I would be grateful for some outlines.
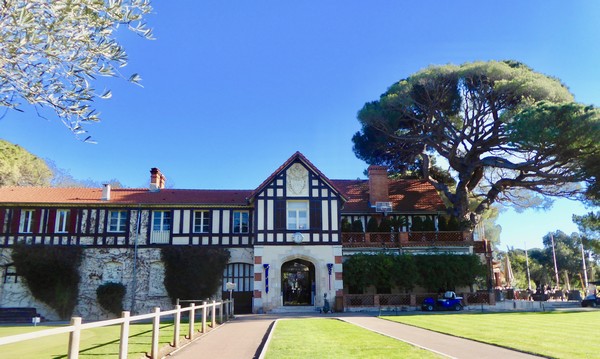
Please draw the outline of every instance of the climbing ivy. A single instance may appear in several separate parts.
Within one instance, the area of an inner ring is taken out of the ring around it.
[[[25,284],[35,298],[45,303],[55,310],[61,319],[66,319],[70,317],[77,302],[78,288],[80,279],[79,270],[83,249],[78,246],[59,246],[15,244],[13,248],[12,256],[18,275],[25,279]]]
[[[165,275],[164,284],[170,298],[174,304],[177,298],[182,299],[205,299],[215,294],[218,290],[221,284],[224,269],[228,262],[230,257],[229,251],[221,248],[212,248],[193,246],[172,246],[161,248],[161,257],[165,267]]]

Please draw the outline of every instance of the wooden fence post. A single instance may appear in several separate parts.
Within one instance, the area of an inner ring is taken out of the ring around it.
[[[176,311],[174,319],[174,328],[173,341],[173,345],[176,349],[179,345],[180,333],[181,312],[181,307],[179,304],[175,306]]]
[[[231,317],[234,317],[235,306],[234,305],[234,300],[232,297],[231,301],[230,306],[231,304],[231,308],[230,313]]]
[[[195,306],[196,308],[195,303],[191,303],[190,305],[191,309],[189,312],[189,326],[188,335],[190,340],[192,340],[194,336],[195,330]]]
[[[71,320],[70,325],[75,327],[71,333],[70,332],[69,338],[68,359],[76,359],[78,358],[80,342],[81,329],[80,328],[82,321],[82,317],[72,317]]]
[[[223,321],[223,302],[221,302],[223,301],[219,302],[219,321],[222,325]]]
[[[152,359],[157,359],[159,358],[158,354],[159,350],[159,341],[160,319],[160,307],[155,307],[154,311],[155,315],[153,319],[152,339],[151,356]]]
[[[202,304],[202,333],[206,333],[206,329],[207,309],[207,305],[208,307],[207,301],[203,301]]]
[[[229,315],[230,309],[230,302],[228,301],[224,301],[224,305],[225,315],[226,320],[229,320],[230,314]]]
[[[211,324],[211,328],[215,328],[216,318],[216,303],[214,299],[212,302],[212,307]]]
[[[128,355],[128,343],[129,331],[130,321],[129,323],[130,311],[122,311],[122,318],[126,320],[121,324],[121,328],[119,348],[119,359],[127,359]]]

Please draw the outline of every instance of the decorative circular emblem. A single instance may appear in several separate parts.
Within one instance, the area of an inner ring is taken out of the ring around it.
[[[299,232],[295,232],[292,237],[295,243],[298,244],[302,243],[304,238],[303,234]]]

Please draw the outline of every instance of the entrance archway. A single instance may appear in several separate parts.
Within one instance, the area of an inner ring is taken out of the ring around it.
[[[301,259],[294,259],[283,264],[281,268],[283,303],[284,306],[303,306],[314,305],[315,287],[315,268],[312,262]]]

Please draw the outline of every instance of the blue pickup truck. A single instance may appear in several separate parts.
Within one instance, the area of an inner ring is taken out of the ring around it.
[[[424,311],[447,310],[459,311],[463,309],[462,300],[464,298],[456,296],[455,292],[451,291],[444,292],[443,298],[435,299],[431,297],[425,298],[421,305],[421,309]]]

